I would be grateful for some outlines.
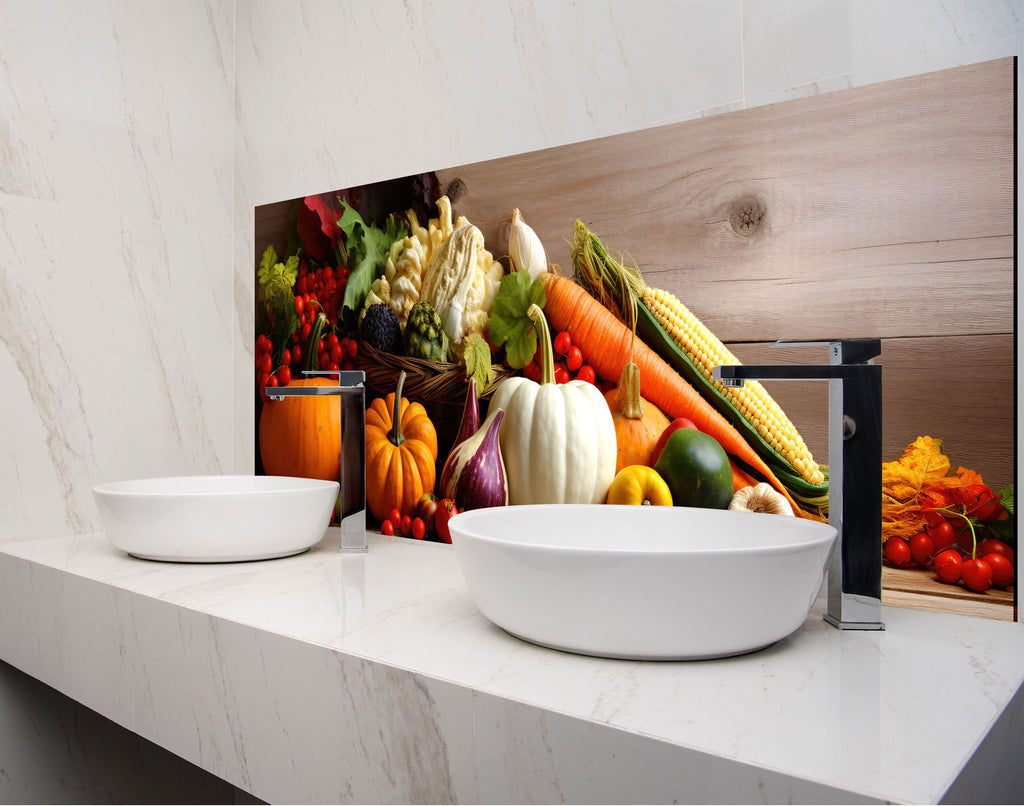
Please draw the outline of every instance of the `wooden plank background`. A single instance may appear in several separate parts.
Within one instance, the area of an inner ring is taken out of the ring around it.
[[[575,219],[581,218],[611,250],[636,262],[649,285],[671,290],[746,363],[824,362],[823,348],[771,348],[775,339],[882,338],[884,457],[892,460],[921,433],[941,438],[953,464],[977,469],[994,488],[1014,479],[1014,347],[1014,62],[1008,58],[459,167],[436,172],[459,212],[480,227],[493,254],[507,252],[507,221],[516,206],[538,232],[552,260],[570,272],[569,247]],[[775,381],[768,388],[797,425],[819,462],[827,462],[826,384]],[[288,201],[256,210],[257,259],[268,242],[282,246]]]
[[[942,438],[953,464],[975,468],[995,487],[1014,479],[1014,63],[1008,58],[495,160],[437,172],[443,187],[452,187],[456,210],[482,229],[492,252],[505,253],[508,216],[516,206],[539,234],[551,260],[570,270],[569,247],[575,218],[582,219],[613,253],[624,253],[637,264],[648,284],[672,291],[746,363],[821,362],[825,356],[808,348],[790,352],[766,346],[778,338],[882,337],[884,457],[895,458],[920,433]],[[768,386],[821,462],[827,461],[826,384],[777,382]]]

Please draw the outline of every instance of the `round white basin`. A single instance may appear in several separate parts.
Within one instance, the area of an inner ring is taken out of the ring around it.
[[[791,634],[802,625],[819,591],[837,532],[826,524],[775,515],[681,507],[585,505],[538,505],[479,509],[458,514],[450,522],[454,548],[470,592],[483,615],[514,636],[549,647],[594,656],[656,660],[690,660],[729,656],[761,649]]]
[[[185,562],[221,562],[268,559],[301,553],[321,540],[329,524],[339,490],[339,482],[278,476],[189,476],[121,481],[98,485],[93,490],[103,528],[113,546],[142,559]]]

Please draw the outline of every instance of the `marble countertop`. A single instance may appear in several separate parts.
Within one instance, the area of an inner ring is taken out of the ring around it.
[[[1020,624],[885,606],[885,632],[841,632],[825,624],[817,607],[794,635],[758,653],[722,660],[662,663],[594,659],[537,647],[505,634],[482,617],[469,596],[451,546],[370,535],[367,555],[339,554],[333,528],[319,545],[302,555],[271,561],[214,565],[166,564],[134,559],[114,549],[101,534],[9,542],[0,546],[0,657],[124,726],[265,800],[297,802],[855,802],[874,801],[936,802],[945,797],[977,801],[1024,796],[1024,631]]]

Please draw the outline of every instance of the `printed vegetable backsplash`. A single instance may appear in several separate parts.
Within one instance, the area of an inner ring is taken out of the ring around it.
[[[674,294],[650,285],[627,257],[631,243],[607,243],[581,220],[566,223],[572,266],[551,264],[525,210],[508,209],[506,249],[486,242],[481,230],[457,210],[432,173],[296,200],[291,207],[283,253],[270,244],[260,252],[257,274],[255,377],[260,472],[338,479],[338,397],[267,400],[264,387],[329,382],[302,376],[304,370],[363,370],[367,375],[366,491],[369,514],[383,533],[451,542],[447,520],[460,509],[536,503],[577,503],[710,507],[827,520],[828,476],[781,407],[759,383],[729,389],[712,378],[712,367],[740,361]],[[961,467],[952,474],[939,440],[924,436],[884,466],[884,557],[894,566],[921,566],[943,581],[980,591],[1013,585],[1015,535],[1012,486],[994,491],[974,472]]]

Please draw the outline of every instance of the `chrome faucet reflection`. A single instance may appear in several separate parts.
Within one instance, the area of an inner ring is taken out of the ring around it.
[[[336,371],[304,371],[306,376],[325,376],[337,378],[339,385],[274,387],[266,387],[265,391],[269,399],[278,400],[290,397],[334,395],[340,397],[340,486],[341,504],[340,508],[341,552],[366,552],[365,441],[365,373],[361,371]]]
[[[831,362],[827,365],[743,365],[714,367],[713,377],[728,386],[742,386],[746,380],[827,380],[829,384],[829,522],[838,532],[838,542],[829,564],[826,621],[841,629],[881,630],[881,584],[882,562],[881,539],[881,436],[882,432],[881,367],[872,361],[880,354],[880,339],[850,339],[822,341],[778,341],[776,345],[827,345]]]

